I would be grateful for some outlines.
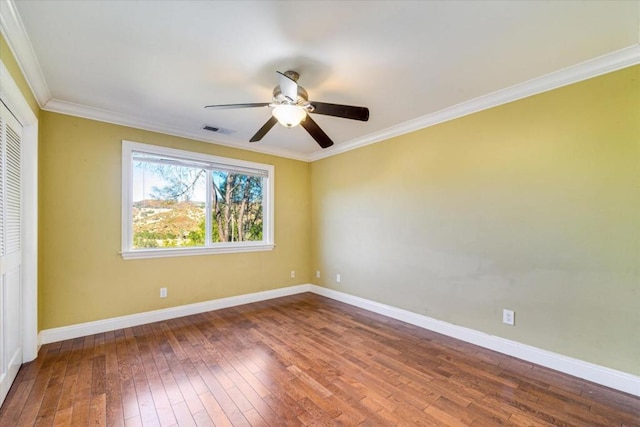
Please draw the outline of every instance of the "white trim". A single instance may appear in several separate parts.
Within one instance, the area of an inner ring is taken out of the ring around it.
[[[308,155],[294,151],[265,145],[243,142],[218,134],[214,137],[209,136],[212,132],[201,130],[191,132],[180,128],[169,126],[165,123],[159,123],[111,111],[83,105],[55,99],[51,99],[43,106],[44,110],[107,123],[160,133],[228,147],[303,161],[308,161]]]
[[[313,286],[311,291],[317,294],[358,307],[463,341],[501,353],[599,384],[634,395],[640,396],[640,376],[634,375],[541,349],[531,346],[439,320],[391,306],[319,286]]]
[[[136,259],[228,253],[266,251],[274,249],[274,225],[275,221],[274,208],[275,169],[273,165],[216,156],[204,153],[175,149],[166,147],[122,140],[122,207],[121,254],[124,259]],[[258,241],[219,243],[209,243],[212,246],[179,248],[143,249],[132,250],[133,236],[132,232],[133,226],[130,208],[133,204],[132,160],[134,151],[147,153],[217,165],[225,165],[231,168],[246,169],[263,172],[263,184],[266,178],[266,183],[263,187],[262,199],[263,209],[263,241]]]
[[[306,292],[310,292],[395,319],[463,341],[501,353],[618,390],[640,397],[640,376],[634,375],[555,353],[460,326],[391,306],[326,288],[310,284],[299,285],[203,302],[80,324],[44,330],[40,334],[40,341],[44,344],[175,318],[230,307]]]
[[[56,342],[129,327],[176,318],[246,304],[297,294],[310,291],[312,285],[299,285],[288,287],[241,295],[185,305],[151,311],[90,322],[44,330],[40,331],[40,342],[44,344]]]
[[[4,64],[0,58],[0,97],[23,126],[22,139],[22,165],[23,211],[22,216],[23,226],[22,269],[23,279],[23,305],[22,309],[23,317],[23,362],[29,362],[37,357],[38,347],[38,261],[37,257],[38,249],[38,122],[37,118]]]
[[[18,350],[11,358],[7,365],[7,370],[3,375],[0,370],[0,406],[4,401],[13,383],[11,382],[5,381],[5,378],[16,378],[18,372],[23,363],[21,359],[21,352]]]
[[[22,73],[26,80],[40,107],[44,105],[51,99],[51,95],[43,73],[25,28],[13,0],[0,0],[0,29],[12,52],[17,61]]]
[[[121,255],[125,260],[134,259],[159,258],[186,256],[207,255],[225,253],[238,253],[251,252],[268,251],[273,250],[276,244],[267,244],[251,242],[238,242],[238,244],[231,243],[227,244],[217,243],[216,246],[206,247],[193,247],[162,249],[142,249],[126,251],[122,251]]]
[[[307,154],[267,146],[245,143],[230,139],[228,141],[206,137],[197,132],[187,132],[183,130],[117,113],[86,106],[53,99],[49,100],[43,109],[54,112],[76,116],[181,137],[297,160],[311,162],[332,156],[455,119],[501,105],[595,77],[640,63],[640,45],[634,45],[527,81],[510,87],[469,100],[400,124],[374,133]]]
[[[307,161],[315,161],[349,151],[395,137],[459,118],[468,115],[518,100],[592,78],[640,63],[640,45],[634,45],[533,79],[452,106],[374,133],[339,144],[325,150],[315,152],[308,156]]]
[[[23,126],[31,126],[35,123],[37,123],[37,118],[35,114],[28,103],[3,62],[0,58],[0,80],[2,84],[0,86],[0,94],[11,111]]]
[[[332,156],[468,115],[520,99],[555,89],[640,63],[640,45],[635,45],[597,57],[498,91],[475,98],[365,136],[337,144],[330,148],[307,154],[291,150],[244,142],[218,135],[213,138],[199,130],[193,132],[159,123],[93,107],[86,106],[52,98],[36,56],[15,6],[14,0],[0,0],[3,12],[0,16],[0,28],[37,99],[40,106],[45,110],[169,135],[297,160],[311,162]]]

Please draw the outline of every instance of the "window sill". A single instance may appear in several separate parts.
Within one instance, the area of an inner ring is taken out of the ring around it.
[[[207,255],[225,253],[236,253],[247,252],[268,251],[272,250],[276,245],[263,243],[245,244],[239,245],[222,245],[214,247],[202,247],[194,248],[190,247],[184,248],[158,249],[143,249],[123,251],[120,253],[124,260],[133,259],[158,258],[184,256]]]

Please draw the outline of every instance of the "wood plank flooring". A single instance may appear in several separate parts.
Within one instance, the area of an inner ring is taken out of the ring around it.
[[[0,426],[98,425],[119,426],[224,426],[423,425],[640,426],[640,399],[628,395],[312,294],[303,294],[45,345],[36,360],[23,366],[0,412]]]

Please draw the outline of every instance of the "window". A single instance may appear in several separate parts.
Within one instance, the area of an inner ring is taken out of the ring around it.
[[[122,256],[126,259],[205,254],[227,252],[260,251],[273,249],[273,166],[138,143],[123,141],[123,207]]]

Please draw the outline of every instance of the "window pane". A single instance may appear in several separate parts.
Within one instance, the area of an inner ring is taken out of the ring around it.
[[[133,161],[133,249],[152,248],[205,246],[205,231],[206,173],[204,169],[139,161]]]
[[[212,176],[214,193],[212,199],[212,242],[259,241],[263,241],[263,177],[220,171],[213,171]]]

